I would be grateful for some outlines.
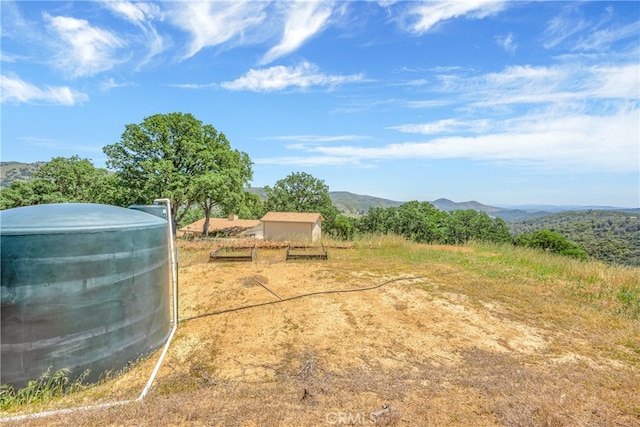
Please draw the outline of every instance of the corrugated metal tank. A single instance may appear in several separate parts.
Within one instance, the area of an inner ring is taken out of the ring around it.
[[[54,372],[63,368],[71,369],[73,378],[90,368],[91,372],[86,381],[97,381],[105,371],[117,371],[142,355],[158,348],[165,342],[170,332],[169,262],[167,221],[140,211],[96,204],[49,204],[0,211],[1,281],[1,357],[0,382],[19,387],[38,377],[50,367]]]

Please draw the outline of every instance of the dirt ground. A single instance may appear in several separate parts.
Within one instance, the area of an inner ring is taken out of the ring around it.
[[[180,256],[179,327],[149,397],[142,403],[24,422],[28,425],[231,425],[246,426],[273,425],[635,425],[640,422],[607,402],[607,394],[638,377],[626,375],[628,368],[613,362],[555,349],[550,331],[514,320],[506,308],[494,301],[469,302],[466,295],[444,290],[441,285],[449,276],[429,265],[411,274],[373,265],[369,271],[350,267],[351,249],[331,249],[329,261],[285,261],[285,249],[261,249],[255,262],[214,263],[208,260],[208,248],[183,249]],[[156,359],[155,355],[123,376],[88,393],[84,403],[133,398],[141,389]],[[586,381],[599,382],[601,393],[587,392],[579,385]],[[336,292],[289,298],[329,291],[348,291],[378,285],[383,286],[356,292]]]
[[[393,279],[397,280],[377,289],[368,291],[319,295],[225,314],[214,315],[184,322],[179,335],[192,337],[176,343],[172,353],[188,356],[200,342],[210,343],[217,353],[216,366],[219,377],[224,380],[260,381],[276,379],[278,365],[291,353],[306,354],[325,370],[356,368],[375,362],[382,368],[404,370],[425,364],[454,367],[461,362],[461,354],[467,348],[502,353],[530,354],[544,349],[545,343],[540,332],[500,316],[499,307],[492,306],[480,312],[466,305],[462,295],[432,292],[438,285],[427,276],[380,277],[377,273],[343,270],[323,262],[306,261],[286,262],[282,251],[272,250],[270,255],[261,250],[261,259],[253,263],[211,263],[186,266],[181,270],[180,316],[184,318],[278,299],[273,293],[284,299],[314,292],[366,288]]]

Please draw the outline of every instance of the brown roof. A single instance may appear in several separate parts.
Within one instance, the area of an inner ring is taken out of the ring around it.
[[[261,218],[261,221],[266,222],[293,222],[314,223],[318,221],[318,220],[323,221],[324,219],[320,213],[310,213],[288,212],[269,212]]]
[[[249,229],[260,224],[260,220],[249,220],[222,218],[210,218],[209,228],[209,232],[224,230],[229,228],[236,227]],[[179,231],[188,232],[202,232],[203,226],[205,221],[205,217],[195,222],[179,229]]]

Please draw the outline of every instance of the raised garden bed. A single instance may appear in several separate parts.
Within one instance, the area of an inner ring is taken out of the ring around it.
[[[322,260],[328,260],[328,251],[324,245],[320,246],[298,246],[290,245],[287,247],[286,258],[287,261],[292,260],[298,260],[302,259],[307,260],[311,259]]]
[[[210,257],[210,261],[217,262],[250,262],[254,261],[256,254],[256,245],[249,247],[222,247],[215,250],[211,252]]]

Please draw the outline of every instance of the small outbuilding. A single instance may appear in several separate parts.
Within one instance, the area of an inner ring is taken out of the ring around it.
[[[262,217],[263,231],[264,239],[269,240],[303,240],[315,242],[321,239],[322,226],[321,224],[324,219],[320,213],[277,212],[269,212]]]

